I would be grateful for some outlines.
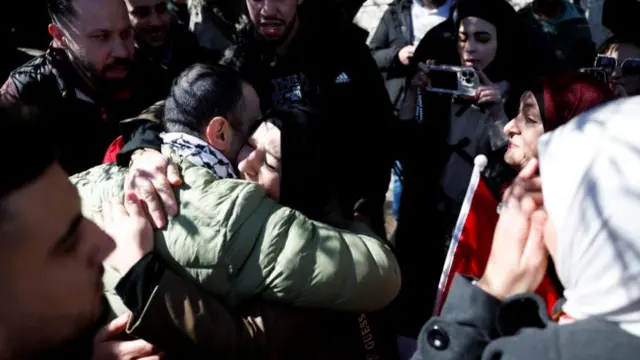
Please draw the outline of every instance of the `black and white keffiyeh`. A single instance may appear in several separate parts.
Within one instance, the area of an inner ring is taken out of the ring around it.
[[[212,147],[203,140],[188,134],[176,132],[162,133],[161,136],[164,144],[168,145],[176,154],[195,165],[204,167],[210,170],[218,177],[222,179],[229,178],[237,178],[234,168],[222,153]]]

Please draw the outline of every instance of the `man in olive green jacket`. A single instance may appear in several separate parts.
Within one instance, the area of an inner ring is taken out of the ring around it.
[[[267,196],[266,191],[256,184],[233,179],[235,172],[230,160],[234,160],[245,141],[243,137],[259,118],[250,108],[259,109],[256,92],[230,69],[214,66],[196,65],[185,72],[177,81],[166,103],[164,114],[165,135],[162,150],[180,168],[183,184],[174,190],[180,206],[179,215],[170,219],[164,229],[155,232],[156,253],[181,275],[193,280],[231,306],[252,297],[298,306],[360,312],[378,310],[389,304],[397,294],[400,284],[398,265],[390,249],[364,225],[354,222],[345,230],[312,221],[296,211],[281,206]],[[105,200],[122,199],[126,170],[110,164],[97,167],[71,177],[82,198],[84,214],[91,219],[97,217]],[[128,311],[115,294],[114,288],[123,275],[107,268],[104,279],[107,294],[116,313]],[[191,105],[190,111],[183,110]]]

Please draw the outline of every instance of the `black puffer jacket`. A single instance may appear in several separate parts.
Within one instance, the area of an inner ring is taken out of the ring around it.
[[[167,95],[170,82],[163,70],[143,61],[136,62],[131,72],[131,87],[108,98],[103,98],[82,81],[62,49],[51,46],[45,54],[37,57],[14,70],[0,90],[0,102],[18,102],[35,107],[54,121],[58,133],[52,134],[58,138],[61,149],[60,162],[65,170],[70,174],[82,171],[101,163],[108,147],[114,139],[120,135],[119,122],[135,115]]]

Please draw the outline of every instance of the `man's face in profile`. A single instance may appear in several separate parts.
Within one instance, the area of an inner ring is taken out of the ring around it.
[[[114,248],[114,242],[94,224],[83,217],[80,211],[80,200],[75,188],[68,180],[67,175],[57,163],[34,181],[3,199],[2,222],[0,228],[0,289],[0,304],[0,341],[13,358],[29,358],[54,353],[83,337],[94,327],[103,309],[102,262]],[[88,336],[85,344],[77,344],[75,351],[82,347],[90,348],[92,336]]]

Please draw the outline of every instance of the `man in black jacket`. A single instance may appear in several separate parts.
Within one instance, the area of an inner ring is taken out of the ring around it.
[[[359,31],[319,3],[304,4],[298,0],[272,1],[246,0],[251,21],[239,32],[239,44],[227,50],[224,63],[237,69],[257,90],[264,111],[275,105],[302,104],[327,114],[322,120],[331,137],[326,139],[327,147],[318,150],[335,161],[335,167],[326,169],[328,176],[341,178],[337,192],[344,215],[366,217],[378,233],[384,234],[383,205],[389,182],[392,154],[388,143],[393,137],[389,135],[393,118],[393,111],[380,74]],[[156,148],[160,145],[157,133],[162,130],[145,125],[137,134],[135,141],[128,144],[120,155],[130,154],[133,150],[146,147]],[[120,156],[121,162],[127,162],[126,156]]]
[[[371,40],[370,45],[373,57],[385,77],[387,89],[397,112],[400,108],[405,90],[405,82],[415,68],[411,64],[418,45],[426,34],[431,30],[448,19],[453,9],[455,0],[423,0],[419,2],[412,0],[397,0],[386,10]]]
[[[165,96],[171,83],[162,69],[142,59],[134,59],[134,43],[132,29],[124,2],[120,0],[49,0],[49,10],[52,20],[48,30],[53,40],[46,53],[15,69],[0,90],[0,101],[11,103],[20,102],[37,108],[56,123],[54,136],[60,140],[60,163],[70,175],[101,163],[107,147],[120,134],[119,121],[133,116]]]

